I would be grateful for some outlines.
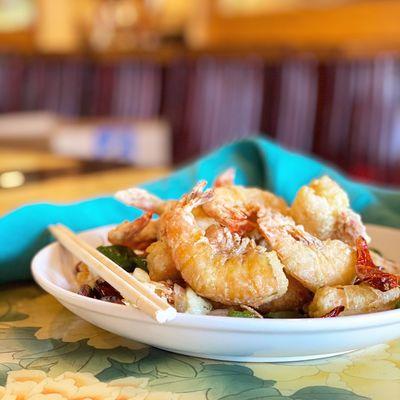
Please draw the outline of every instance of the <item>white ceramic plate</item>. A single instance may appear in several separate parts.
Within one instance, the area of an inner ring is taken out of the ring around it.
[[[385,342],[400,337],[400,309],[370,314],[326,319],[247,319],[239,318],[180,314],[172,321],[161,326],[137,309],[84,297],[74,293],[72,274],[77,261],[60,246],[54,243],[41,250],[34,258],[32,264],[32,273],[37,283],[71,311],[82,318],[104,329],[127,338],[136,340],[165,350],[194,356],[221,360],[263,362],[292,361],[314,359],[343,353]],[[368,230],[373,239],[372,245],[382,251],[388,258],[400,259],[400,230],[370,225]],[[103,227],[82,233],[82,237],[93,245],[97,246],[106,242],[105,237],[110,227]]]

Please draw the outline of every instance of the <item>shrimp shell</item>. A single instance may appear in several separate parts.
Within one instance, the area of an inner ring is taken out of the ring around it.
[[[317,290],[311,303],[308,310],[311,317],[321,317],[337,307],[341,306],[345,307],[344,311],[340,313],[340,316],[345,315],[350,315],[368,313],[387,310],[394,309],[396,304],[400,299],[400,288],[398,287],[385,292],[373,288],[364,284],[359,285],[352,285],[332,287],[325,287]]]
[[[240,248],[240,243],[228,254],[220,251],[213,246],[197,223],[191,210],[210,201],[213,195],[213,191],[202,192],[204,185],[204,181],[195,187],[191,193],[187,195],[174,207],[163,216],[166,220],[166,240],[170,248],[176,267],[181,273],[183,279],[201,296],[226,305],[244,305],[255,307],[281,296],[286,292],[288,283],[281,264],[275,252],[268,252],[250,240],[246,246]]]

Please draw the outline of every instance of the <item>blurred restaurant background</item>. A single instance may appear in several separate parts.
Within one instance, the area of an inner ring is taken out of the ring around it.
[[[56,200],[66,201],[112,190],[166,174],[169,170],[231,141],[261,133],[289,148],[317,155],[361,180],[394,186],[400,184],[400,0],[35,0],[0,0],[0,213],[29,201]]]

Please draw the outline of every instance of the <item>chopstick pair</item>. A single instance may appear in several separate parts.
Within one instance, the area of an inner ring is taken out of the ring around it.
[[[69,251],[112,286],[121,293],[122,296],[158,322],[161,323],[171,320],[176,316],[176,310],[163,300],[137,279],[75,234],[65,226],[61,224],[48,226],[53,236]]]

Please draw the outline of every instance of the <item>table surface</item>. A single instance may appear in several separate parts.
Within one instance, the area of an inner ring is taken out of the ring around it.
[[[137,185],[144,182],[160,178],[168,173],[169,168],[145,168],[127,167],[106,171],[81,174],[73,174],[55,177],[41,181],[27,184],[20,187],[9,189],[0,189],[0,215],[8,212],[15,208],[27,203],[40,202],[54,202],[63,203],[115,192],[120,189]],[[24,172],[39,170],[43,171],[58,170],[78,170],[79,164],[76,160],[40,152],[0,149],[0,171],[17,170]]]
[[[400,341],[380,345],[364,350],[337,357],[313,361],[290,363],[234,363],[205,360],[170,353],[119,337],[95,327],[69,312],[51,296],[43,292],[34,284],[21,284],[1,288],[0,294],[0,386],[0,393],[5,390],[57,393],[76,392],[80,390],[90,399],[138,399],[237,400],[263,399],[322,400],[351,400],[355,399],[398,400],[400,396]],[[125,394],[130,393],[130,397],[121,395],[122,386]],[[14,371],[10,374],[6,385],[6,376],[9,371]]]
[[[22,149],[0,147],[0,170],[15,170],[28,171],[37,169],[46,170],[76,167],[80,164],[78,161],[70,158],[58,155],[55,155],[45,151]]]
[[[333,400],[371,399],[382,400],[400,400],[400,340],[332,358],[306,362],[288,363],[241,364],[206,360],[173,354],[119,337],[95,327],[69,312],[54,299],[32,283],[10,285],[0,288],[0,386],[0,400],[3,392],[20,394],[19,399],[31,398],[29,394],[36,400],[49,398],[57,400],[62,398],[89,399],[133,399],[162,400],[167,399],[248,400],[252,399]],[[140,170],[131,168],[105,172],[81,176],[60,177],[14,189],[4,190],[0,193],[0,214],[26,202],[41,201],[69,201],[110,192],[165,175],[168,171],[164,169]],[[42,165],[55,160],[41,160]],[[47,397],[40,397],[40,393],[47,393]]]

